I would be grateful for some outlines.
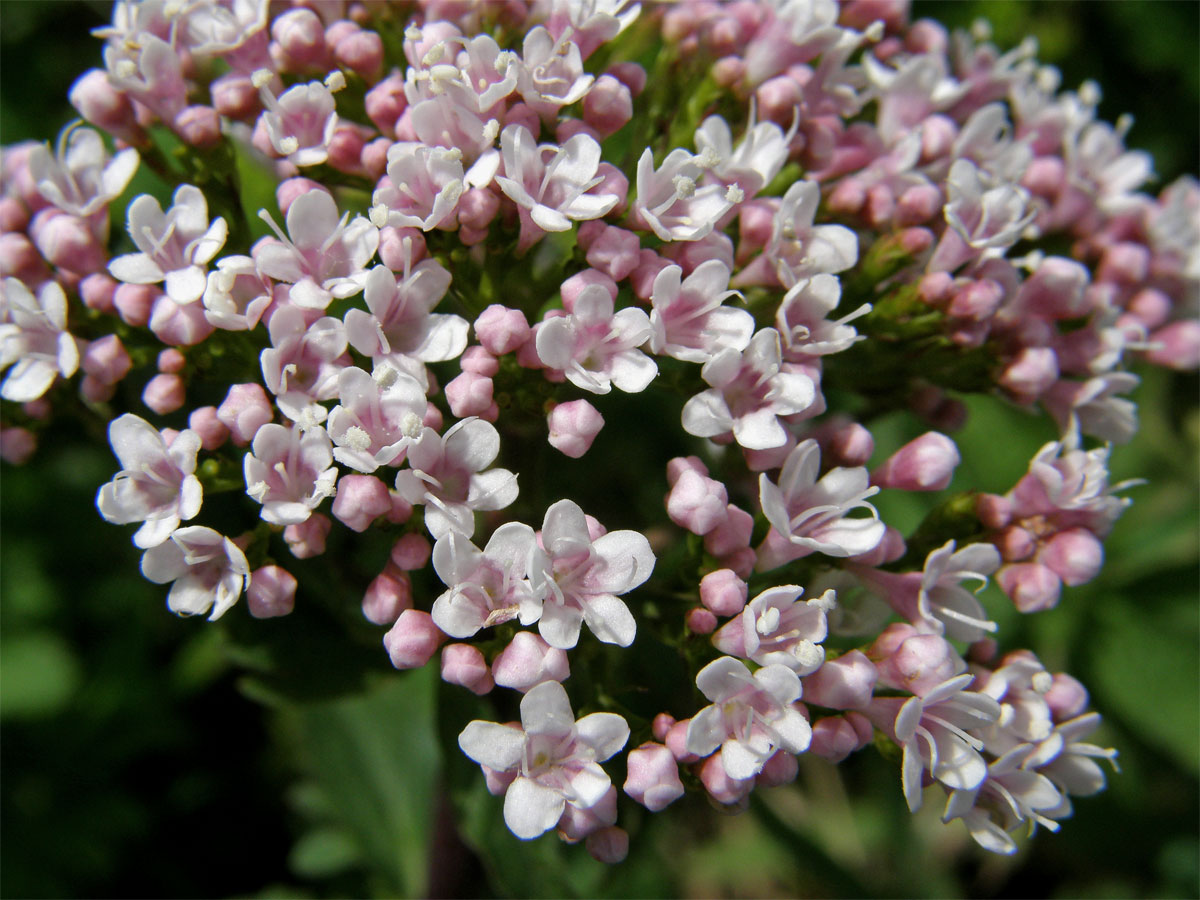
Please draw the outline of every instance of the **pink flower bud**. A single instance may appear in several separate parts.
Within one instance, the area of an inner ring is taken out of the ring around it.
[[[669,713],[660,713],[652,720],[652,732],[655,738],[660,742],[665,741],[667,733],[676,721]]]
[[[333,516],[355,532],[365,532],[375,520],[391,511],[392,503],[387,484],[372,475],[342,475],[337,484],[337,490],[331,510]]]
[[[711,73],[714,80],[719,86],[730,89],[744,80],[746,72],[746,65],[744,60],[737,56],[727,56],[716,61],[711,68]]]
[[[898,199],[895,214],[897,224],[903,226],[922,225],[941,212],[943,201],[941,193],[935,186],[927,184],[914,186],[903,192]]]
[[[378,625],[392,625],[404,611],[412,608],[412,580],[406,572],[392,570],[388,568],[374,578],[368,586],[362,600],[362,613],[367,620]]]
[[[328,194],[328,189],[314,180],[300,176],[283,180],[276,188],[276,202],[285,217],[293,202],[300,197],[314,190],[318,190]]]
[[[360,158],[360,167],[373,181],[377,181],[383,177],[387,167],[387,153],[393,143],[392,138],[380,137],[374,140],[366,142],[363,146]]]
[[[630,284],[636,297],[647,302],[653,293],[653,284],[659,273],[665,268],[673,264],[670,260],[662,257],[652,250],[642,250],[639,254],[639,260],[637,268],[630,274]]]
[[[84,372],[106,385],[113,385],[122,380],[131,368],[132,362],[119,337],[113,333],[101,337],[89,344],[82,357],[80,365]]]
[[[587,250],[586,259],[589,265],[607,275],[616,281],[621,281],[631,274],[640,262],[640,241],[637,235],[624,229],[608,226]]]
[[[459,418],[465,418],[469,416],[480,416],[487,418],[485,414],[493,403],[493,382],[490,377],[469,371],[464,371],[445,385],[444,392],[452,413]]]
[[[842,716],[828,716],[817,721],[812,727],[812,737],[808,751],[837,764],[862,747],[858,734],[850,723]]]
[[[363,175],[362,156],[367,137],[374,133],[350,124],[341,124],[335,129],[328,147],[328,165],[340,172],[356,175]]]
[[[749,513],[729,503],[726,509],[726,517],[705,535],[704,544],[707,551],[715,557],[722,558],[738,552],[749,546],[755,521]]]
[[[779,75],[762,83],[755,92],[760,116],[765,120],[780,122],[791,121],[795,108],[803,106],[802,87],[796,80],[787,75]]]
[[[394,137],[394,126],[408,105],[404,89],[404,76],[396,69],[390,74],[369,90],[364,97],[365,110],[369,118],[385,136]]]
[[[999,529],[1008,525],[1012,518],[1013,512],[1011,500],[1003,496],[994,494],[979,494],[976,500],[976,514],[983,526],[989,529]]]
[[[703,635],[711,634],[717,627],[717,618],[711,611],[702,607],[697,607],[688,611],[685,617],[685,625],[692,634]]]
[[[505,307],[499,304],[493,304],[485,309],[475,321],[474,326],[477,338],[482,346],[491,354],[498,356],[515,351],[530,340],[531,330],[523,312]]]
[[[198,344],[207,338],[215,329],[205,316],[205,309],[201,303],[189,303],[181,306],[165,294],[160,294],[154,302],[148,324],[152,332],[165,344],[188,346]]]
[[[62,212],[55,208],[47,208],[34,216],[29,226],[29,234],[42,256],[53,265],[81,275],[102,271],[107,263],[107,253],[85,220]]]
[[[617,131],[632,119],[633,111],[632,93],[628,87],[610,75],[601,75],[594,83],[584,98],[583,105],[584,118],[588,125],[605,138]]]
[[[403,536],[394,544],[390,553],[390,561],[400,569],[406,571],[415,571],[423,568],[429,560],[431,553],[431,546],[428,540],[421,534],[411,533]]]
[[[585,846],[590,856],[599,862],[610,865],[620,863],[627,857],[629,845],[629,837],[627,832],[622,828],[615,826],[608,826],[592,833],[587,836]],[[569,806],[568,811],[575,808]]]
[[[1144,288],[1133,295],[1126,306],[1126,311],[1134,316],[1148,329],[1156,328],[1166,322],[1171,312],[1173,304],[1170,298],[1160,290],[1153,288]]]
[[[984,321],[993,315],[1004,298],[1004,289],[996,282],[990,279],[981,279],[968,282],[953,294],[947,309],[949,315],[975,321]]]
[[[571,458],[580,458],[589,450],[596,436],[603,428],[604,420],[600,413],[586,400],[581,399],[558,404],[548,414],[548,442],[556,449]]]
[[[875,665],[879,683],[900,690],[906,690],[920,696],[957,674],[962,668],[962,662],[952,645],[939,635],[927,634],[914,634],[902,640],[893,652],[878,659]],[[874,645],[871,652],[874,657],[878,652]]]
[[[1078,680],[1066,673],[1057,673],[1053,677],[1050,689],[1043,696],[1043,700],[1047,703],[1056,722],[1066,721],[1083,713],[1088,704],[1088,691]]]
[[[13,427],[9,428],[0,428],[0,458],[12,465],[22,465],[31,458],[37,447],[37,438],[33,433],[23,427]]]
[[[685,719],[676,722],[668,729],[663,741],[679,764],[687,764],[698,761],[699,757],[695,754],[687,750],[686,743],[687,730],[691,720]]]
[[[599,143],[602,138],[594,129],[582,119],[567,118],[559,121],[555,129],[555,142],[561,145],[565,143],[573,137],[580,134],[584,134]]]
[[[863,708],[870,702],[878,676],[877,668],[862,651],[852,650],[834,659],[826,660],[817,670],[803,679],[804,699],[809,703],[833,709],[848,709]]]
[[[248,121],[257,116],[261,109],[259,93],[248,76],[237,72],[230,72],[214,80],[209,87],[213,109],[220,115],[240,121]]]
[[[754,787],[754,778],[737,781],[730,778],[726,771],[719,752],[711,755],[701,763],[698,774],[705,788],[715,802],[728,806],[737,804],[744,800]]]
[[[459,360],[459,365],[463,372],[471,372],[482,376],[493,377],[499,372],[499,361],[480,345],[473,345],[465,349]]]
[[[329,68],[324,26],[317,14],[306,8],[294,8],[275,18],[271,25],[272,53],[282,71],[298,73],[308,70],[325,70]]]
[[[796,779],[798,772],[798,760],[793,754],[783,750],[777,750],[764,764],[761,770],[754,780],[755,786],[767,788],[792,783]]]
[[[950,152],[958,135],[957,125],[947,116],[935,114],[924,119],[921,124],[921,161],[931,161],[943,158]]]
[[[857,215],[867,202],[867,191],[862,179],[853,176],[849,176],[838,183],[829,196],[827,203],[830,211],[840,215]]]
[[[1005,368],[998,380],[998,384],[1015,395],[1017,399],[1026,402],[1031,402],[1050,388],[1058,380],[1059,372],[1057,355],[1053,349],[1046,347],[1025,347]]]
[[[618,201],[609,215],[615,217],[622,215],[626,209],[629,186],[628,179],[620,169],[610,163],[602,162],[597,167],[596,176],[602,179],[592,190],[592,194],[601,195],[610,194],[618,197]]]
[[[90,69],[75,81],[69,92],[69,101],[85,120],[117,137],[135,144],[142,139],[143,131],[136,121],[132,103],[127,95],[114,89],[104,69]]]
[[[305,522],[288,526],[284,529],[283,536],[294,556],[299,559],[310,558],[325,553],[326,539],[332,527],[332,521],[321,513],[314,513]]]
[[[259,428],[273,419],[273,410],[269,399],[263,387],[256,383],[234,384],[217,410],[218,419],[229,429],[231,438],[236,446],[244,446],[250,443]]]
[[[183,381],[178,375],[159,374],[151,378],[145,387],[142,396],[143,403],[157,414],[164,415],[180,408],[185,402],[185,386]]]
[[[995,544],[1005,562],[1015,562],[1029,559],[1037,549],[1036,537],[1024,528],[1017,525],[1012,525],[1005,528],[995,540]]]
[[[273,565],[260,567],[252,573],[247,593],[247,600],[249,612],[252,617],[261,619],[287,615],[293,611],[297,582],[296,578],[283,568]]]
[[[995,578],[997,584],[1006,595],[1010,597],[1017,609],[1024,613],[1036,612],[1054,607],[1057,603],[1061,592],[1062,582],[1058,575],[1045,565],[1034,563],[1019,563],[1002,566],[997,572]]]
[[[645,69],[637,62],[619,62],[609,66],[605,73],[611,76],[626,86],[634,97],[640,95],[644,89],[648,77]]]
[[[89,403],[105,403],[112,399],[116,392],[115,385],[104,382],[91,375],[86,375],[80,380],[79,391],[81,397]]]
[[[391,491],[390,496],[391,508],[386,517],[387,521],[392,524],[404,524],[410,519],[413,511],[413,506],[402,497],[396,491]]]
[[[50,274],[40,254],[26,235],[19,233],[0,234],[0,277],[16,277],[32,288],[45,281]]]
[[[1096,276],[1098,281],[1112,282],[1120,284],[1135,285],[1146,280],[1150,264],[1150,251],[1145,245],[1129,242],[1114,243],[1104,251]]]
[[[1059,533],[1049,539],[1037,553],[1036,560],[1050,569],[1068,586],[1077,586],[1093,579],[1102,567],[1104,557],[1103,546],[1093,533],[1083,528],[1073,528]]]
[[[661,248],[661,252],[682,267],[684,276],[690,275],[701,264],[712,259],[719,260],[732,270],[734,266],[734,250],[731,238],[722,233],[714,231],[699,240],[675,242],[668,244]]]
[[[0,198],[0,231],[7,232],[13,232],[24,231],[30,222],[30,212],[23,202],[15,197],[5,196]]]
[[[213,148],[222,141],[220,114],[211,106],[199,105],[187,106],[177,114],[173,122],[173,129],[188,145],[201,149]]]
[[[444,646],[441,656],[441,677],[445,682],[462,686],[478,695],[483,695],[489,692],[494,684],[486,662],[481,652],[471,644],[456,643]]]
[[[159,297],[164,296],[156,285],[139,285],[122,283],[117,286],[113,295],[113,304],[123,321],[134,327],[142,327],[149,323],[155,303]]]
[[[484,188],[469,188],[460,198],[458,208],[458,220],[463,227],[476,230],[486,231],[500,209],[500,199],[494,191]]]
[[[402,670],[422,667],[431,659],[445,639],[445,635],[439,630],[428,613],[412,609],[405,609],[384,637],[383,642],[393,666]]]
[[[668,485],[673,487],[683,474],[690,471],[705,477],[708,475],[708,469],[699,457],[691,455],[686,457],[677,457],[670,460],[667,465],[666,470]]]
[[[440,431],[443,423],[442,415],[439,409],[431,402],[429,402],[422,422],[424,426]],[[436,392],[436,388],[434,385],[432,372],[430,374],[430,389],[428,393],[432,394]]]
[[[342,68],[351,70],[361,77],[367,84],[373,84],[379,80],[382,74],[384,54],[382,40],[375,31],[360,30],[355,33],[343,38],[336,43],[333,52],[336,63]]]
[[[727,519],[728,498],[725,486],[721,483],[692,471],[686,471],[676,480],[667,499],[666,506],[669,518],[676,524],[698,535],[706,534]]]
[[[182,353],[176,347],[169,347],[159,353],[156,361],[156,365],[159,372],[170,374],[181,374],[186,367],[186,359]]]
[[[625,793],[654,813],[661,810],[683,795],[685,791],[679,776],[678,765],[671,751],[662,744],[648,742],[629,752],[627,759],[627,779],[623,786]]]
[[[730,569],[721,569],[709,573],[700,580],[699,595],[702,604],[717,615],[727,617],[738,615],[745,607],[748,595],[748,585]]]
[[[569,677],[570,671],[567,655],[563,650],[551,647],[536,633],[520,630],[508,645],[493,661],[492,674],[497,685],[512,688],[523,693],[546,681],[564,681]]]
[[[890,222],[895,211],[896,199],[894,194],[886,184],[877,184],[870,187],[867,192],[865,213],[867,221],[876,228],[880,228]]]
[[[1144,354],[1150,362],[1179,371],[1193,371],[1200,367],[1200,323],[1193,319],[1183,319],[1172,323],[1152,333],[1148,342],[1152,347]]]
[[[935,491],[945,489],[950,483],[955,468],[961,459],[953,441],[944,435],[936,432],[927,432],[899,449],[872,473],[872,483],[884,488],[895,488],[912,491]]]
[[[406,267],[406,260],[410,259],[413,266],[427,256],[427,247],[423,234],[417,229],[388,226],[380,229],[378,255],[384,265],[396,272],[403,272]]]
[[[229,437],[229,432],[225,425],[218,419],[216,406],[204,406],[196,409],[189,415],[188,427],[200,436],[203,449],[212,451],[220,447]]]
[[[603,286],[615,301],[619,287],[610,275],[590,267],[571,276],[562,283],[560,290],[564,308],[568,313],[573,312],[576,298],[586,289],[597,284]]]
[[[84,305],[90,309],[98,312],[109,313],[114,311],[113,298],[118,283],[103,271],[86,276],[79,284],[79,293]]]
[[[816,437],[821,444],[822,456],[831,465],[854,467],[865,465],[874,451],[873,437],[868,429],[856,422],[840,422],[823,435]]]

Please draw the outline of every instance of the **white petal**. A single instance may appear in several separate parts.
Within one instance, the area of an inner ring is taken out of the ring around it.
[[[561,793],[540,784],[528,778],[518,777],[509,787],[505,795],[504,810],[505,823],[518,838],[527,840],[537,837],[556,825],[562,815],[566,802]]]

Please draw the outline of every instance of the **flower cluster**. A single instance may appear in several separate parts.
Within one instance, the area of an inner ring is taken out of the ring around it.
[[[1002,655],[979,589],[992,579],[1022,613],[1044,610],[1101,570],[1104,539],[1128,502],[1108,480],[1108,450],[1135,431],[1133,359],[1187,371],[1200,366],[1200,183],[1187,178],[1149,196],[1150,161],[1095,115],[1096,87],[1066,93],[1026,45],[1004,54],[985,41],[910,18],[904,0],[638,4],[628,0],[397,4],[118,0],[104,40],[104,66],[78,79],[69,98],[87,124],[68,127],[55,148],[31,143],[4,148],[0,206],[2,456],[17,464],[34,452],[39,428],[73,391],[107,427],[121,470],[96,496],[106,521],[135,525],[145,578],[167,584],[171,611],[219,619],[244,595],[254,618],[289,614],[307,587],[287,567],[340,543],[388,546],[388,563],[368,585],[345,582],[399,670],[439,661],[442,678],[519,712],[520,722],[471,721],[458,737],[520,839],[553,831],[611,863],[627,852],[610,761],[626,749],[624,794],[656,812],[692,789],[735,809],[756,789],[792,781],[802,752],[838,761],[874,742],[894,746],[909,808],[933,785],[983,848],[1009,854],[1019,824],[1057,829],[1075,797],[1100,791],[1115,752],[1084,742],[1099,723],[1081,683],[1019,649]],[[989,392],[1050,415],[1059,430],[1015,487],[972,485],[907,537],[881,518],[870,498],[883,491],[937,494],[952,485],[965,406],[955,394]],[[557,463],[586,478],[601,433],[656,463],[664,503],[650,515],[619,500],[597,513],[638,527],[609,531],[571,496],[539,504],[521,492]],[[674,707],[635,713],[613,699],[623,686],[568,697],[571,663],[591,666],[593,686],[639,640],[655,640],[690,671]],[[620,395],[654,396],[693,455],[657,460]],[[904,409],[930,429],[908,444],[876,454],[873,421]],[[205,499],[244,491],[232,537],[205,524]],[[173,187],[173,196],[121,198],[141,164]],[[273,186],[278,209],[244,215],[253,172]]]

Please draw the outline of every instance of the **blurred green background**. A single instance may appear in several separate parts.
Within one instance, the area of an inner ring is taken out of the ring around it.
[[[95,490],[115,472],[115,461],[97,438],[66,419],[47,429],[32,464],[0,470],[0,889],[3,896],[900,896],[1188,897],[1200,894],[1198,839],[1200,753],[1196,378],[1151,371],[1140,389],[1142,432],[1113,455],[1113,479],[1150,475],[1107,544],[1109,562],[1095,583],[1068,591],[1059,610],[1021,619],[991,592],[985,598],[1008,647],[1031,646],[1052,670],[1065,669],[1085,681],[1106,724],[1097,741],[1119,748],[1122,771],[1104,795],[1081,799],[1059,835],[1041,833],[1011,859],[978,852],[960,826],[943,827],[932,801],[914,818],[903,805],[896,768],[868,750],[837,767],[803,757],[797,786],[760,793],[749,815],[725,818],[692,796],[657,817],[622,808],[632,847],[627,863],[609,869],[551,838],[523,845],[509,834],[474,765],[455,750],[455,729],[474,714],[469,694],[440,687],[431,673],[392,674],[373,634],[351,634],[332,659],[305,637],[316,627],[342,628],[323,608],[300,609],[292,619],[265,624],[266,644],[248,619],[211,625],[166,614],[163,589],[136,576],[139,557],[125,529],[105,525],[94,511]],[[917,2],[914,11],[960,27],[987,16],[1002,48],[1036,33],[1042,60],[1060,66],[1068,89],[1091,77],[1103,86],[1102,117],[1136,114],[1129,145],[1153,151],[1162,182],[1197,169],[1200,152],[1200,5],[1193,3],[1009,2]],[[52,138],[73,114],[63,99],[74,77],[100,60],[100,43],[86,33],[109,17],[110,4],[5,2],[0,5],[0,142]],[[1007,490],[1051,431],[1049,423],[975,397],[969,426],[956,437],[965,458],[954,485]],[[882,453],[918,433],[917,423],[897,414],[875,429]],[[305,671],[304,698],[282,693],[267,668],[280,658]],[[903,524],[914,515],[901,501],[884,516]]]

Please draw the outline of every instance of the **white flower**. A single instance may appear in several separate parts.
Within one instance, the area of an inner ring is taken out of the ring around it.
[[[758,774],[768,759],[779,749],[798,755],[807,749],[811,740],[811,728],[808,721],[792,704],[801,697],[801,681],[794,671],[784,665],[768,665],[751,674],[744,663],[730,657],[723,657],[702,668],[696,679],[697,686],[712,703],[698,712],[687,726],[686,750],[699,756],[707,756],[720,747],[722,767],[731,779],[743,781]]]
[[[702,158],[682,148],[676,148],[669,153],[659,169],[655,171],[652,151],[648,147],[639,159],[636,176],[637,198],[633,206],[633,218],[649,228],[663,241],[696,241],[708,235],[716,224],[734,205],[735,190],[719,184],[697,185],[705,171]]]
[[[147,194],[140,195],[130,205],[128,211],[128,232],[140,252],[117,257],[110,262],[109,271],[118,280],[134,284],[151,284],[165,281],[166,293],[178,304],[192,303],[203,295],[207,283],[206,266],[224,245],[228,231],[227,223],[221,216],[209,223],[207,202],[202,191],[191,185],[181,185],[175,193],[172,206],[165,214],[155,198]]]
[[[617,596],[633,590],[648,579],[655,565],[655,557],[646,538],[638,532],[626,530],[607,533],[595,522],[599,536],[593,539],[588,521],[579,505],[565,498],[552,505],[545,514],[541,535],[542,550],[537,553],[530,567],[530,579],[536,594],[544,600],[538,630],[549,645],[564,650],[576,646],[582,622],[603,642],[626,646],[631,645],[636,633],[636,621],[623,601]]]
[[[179,526],[181,521],[193,518],[200,510],[203,493],[201,484],[194,474],[201,442],[198,434],[190,429],[180,432],[168,447],[161,433],[146,421],[132,414],[125,414],[109,424],[109,441],[122,467],[121,471],[98,491],[96,503],[100,513],[106,520],[117,524],[144,523],[133,538],[135,546],[145,549],[162,544]]]
[[[527,577],[531,559],[537,548],[536,538],[532,528],[522,523],[510,522],[501,526],[492,535],[483,551],[456,532],[451,532],[437,539],[432,554],[432,562],[437,575],[449,589],[435,600],[431,611],[432,621],[446,634],[459,639],[473,636],[481,629],[519,618],[525,626],[539,618],[541,608]]]
[[[330,412],[326,428],[336,445],[332,456],[340,463],[363,473],[372,473],[381,465],[400,465],[409,441],[419,433],[427,402],[423,389],[414,378],[385,366],[378,371],[377,378],[357,367],[348,367],[339,373],[338,388],[341,404]]]
[[[271,145],[276,152],[298,168],[322,164],[328,159],[328,153],[338,122],[336,102],[330,89],[319,81],[293,86],[277,99],[268,86],[273,74],[268,70],[260,70],[254,74],[254,82],[259,88],[260,97],[264,107],[262,122]]]
[[[252,453],[244,456],[244,471],[248,495],[263,505],[261,516],[266,522],[276,525],[290,525],[305,522],[324,499],[333,495],[338,471],[332,464],[333,460],[329,435],[319,426],[304,428],[268,423],[257,429],[252,444]]]
[[[972,579],[978,581],[980,591],[986,584],[988,575],[994,573],[1001,563],[999,551],[991,543],[972,543],[956,551],[952,540],[929,554],[926,560],[918,596],[918,613],[922,627],[927,627],[934,633],[941,633],[943,629],[949,638],[971,642],[978,641],[997,628],[996,624],[987,619],[983,607],[973,594],[959,585],[960,580]]]
[[[832,589],[809,601],[799,601],[804,589],[796,585],[782,585],[763,591],[747,604],[740,615],[732,619],[713,635],[713,644],[724,653],[752,660],[760,665],[785,665],[801,676],[811,674],[821,666],[825,657],[824,648],[818,645],[826,638],[828,631],[826,613],[837,604]]]
[[[200,615],[210,611],[209,621],[216,620],[234,604],[249,581],[249,566],[245,556],[233,541],[210,528],[202,526],[190,526],[173,531],[169,540],[147,550],[142,556],[141,571],[148,580],[157,583],[173,582],[168,598],[168,609],[180,615]]]
[[[90,128],[69,126],[60,133],[56,155],[51,155],[48,146],[36,147],[29,155],[30,171],[42,196],[59,209],[76,216],[87,217],[106,206],[123,192],[136,171],[140,162],[137,150],[130,148],[120,151],[110,159],[98,133]]]
[[[623,717],[610,713],[593,713],[576,721],[563,685],[552,680],[530,689],[521,700],[521,728],[478,720],[472,721],[459,736],[459,746],[468,757],[498,774],[515,776],[507,788],[504,805],[504,821],[515,835],[523,840],[535,838],[557,825],[567,807],[587,811],[598,804],[612,786],[609,777],[599,765],[625,746],[630,731]]]
[[[445,223],[450,227],[459,200],[466,188],[461,151],[411,142],[397,142],[389,148],[387,156],[387,178],[380,181],[373,195],[372,221],[378,225],[386,223],[399,227],[415,227],[427,231]]]
[[[22,403],[38,399],[50,388],[57,376],[70,377],[77,370],[79,363],[79,348],[75,338],[66,331],[67,307],[66,295],[56,281],[48,281],[40,287],[36,299],[21,280],[6,277],[0,285],[0,371],[12,367],[0,388],[0,396],[7,400]]]
[[[653,352],[689,362],[705,363],[716,353],[724,349],[745,350],[754,332],[754,318],[747,310],[722,306],[723,302],[731,296],[740,296],[739,292],[727,289],[731,270],[723,261],[712,259],[703,262],[681,281],[682,269],[676,265],[665,266],[655,278],[651,294],[652,310],[650,314],[651,334],[650,345]]]

